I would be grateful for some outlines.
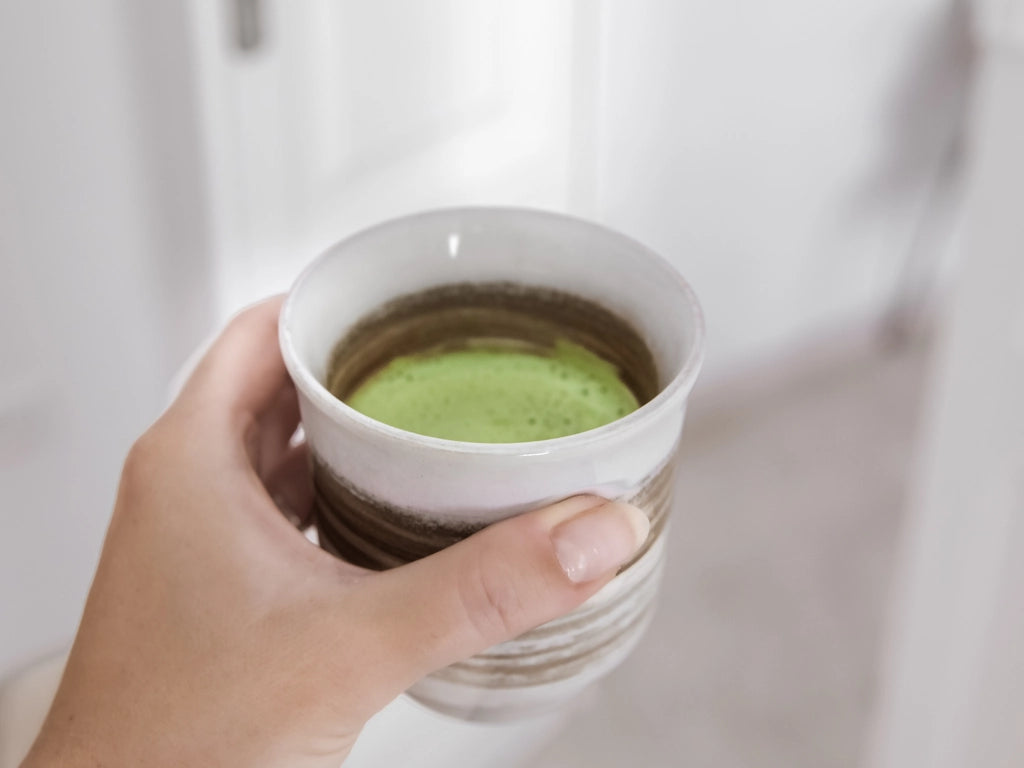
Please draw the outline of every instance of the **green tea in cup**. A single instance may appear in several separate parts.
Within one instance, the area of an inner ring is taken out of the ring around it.
[[[330,391],[358,412],[391,426],[431,437],[477,443],[513,443],[552,439],[595,429],[635,411],[650,395],[656,385],[653,362],[642,340],[625,322],[593,303],[563,292],[508,283],[452,285],[402,297],[377,311],[337,344],[327,380]]]

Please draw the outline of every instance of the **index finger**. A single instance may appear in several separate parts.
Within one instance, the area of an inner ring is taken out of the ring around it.
[[[249,307],[235,315],[202,359],[184,387],[179,399],[204,410],[210,409],[225,414],[233,422],[243,427],[273,406],[283,388],[288,385],[288,376],[278,345],[277,323],[284,296],[277,295]]]

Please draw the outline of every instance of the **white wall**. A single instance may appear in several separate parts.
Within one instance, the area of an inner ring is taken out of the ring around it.
[[[767,358],[777,350],[876,316],[890,296],[942,157],[959,129],[968,70],[969,34],[964,9],[944,0],[792,0],[728,3],[700,0],[632,0],[605,3],[603,89],[597,103],[597,216],[668,255],[692,281],[708,313],[708,378],[746,366],[752,357]]]
[[[865,764],[874,768],[901,768],[912,764],[934,768],[1009,768],[1024,763],[1024,403],[1024,216],[1024,99],[1024,2],[995,0],[983,25],[985,49],[973,125],[963,272],[941,337],[934,388],[929,397],[922,462],[912,487],[912,505],[903,543],[900,579],[893,603],[874,736]]]
[[[200,269],[180,267],[202,259],[202,220],[197,214],[194,145],[189,150],[188,74],[182,68],[182,23],[173,12],[143,11],[119,0],[0,3],[0,397],[0,677],[16,665],[67,643],[74,631],[103,536],[123,456],[131,441],[160,410],[169,374],[209,320],[209,291]]]

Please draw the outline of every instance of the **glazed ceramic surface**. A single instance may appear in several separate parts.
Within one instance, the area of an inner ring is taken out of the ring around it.
[[[683,424],[686,401],[702,361],[703,329],[699,307],[690,287],[668,263],[626,236],[577,219],[526,209],[473,208],[439,210],[388,222],[339,243],[314,261],[294,285],[281,314],[280,337],[285,361],[298,389],[304,429],[314,458],[318,526],[325,549],[375,567],[391,567],[437,549],[492,522],[581,492],[633,501],[652,518],[651,533],[643,550],[611,583],[576,611],[474,658],[433,674],[409,690],[413,697],[432,708],[469,719],[498,720],[533,714],[559,705],[618,664],[639,639],[652,609],[663,557],[663,534],[671,501],[671,463]],[[630,325],[646,343],[657,369],[656,395],[638,410],[610,424],[575,435],[530,443],[485,444],[451,441],[414,434],[377,422],[348,407],[324,388],[334,345],[364,318],[396,298],[434,288],[463,283],[513,283],[569,293],[602,306]]]

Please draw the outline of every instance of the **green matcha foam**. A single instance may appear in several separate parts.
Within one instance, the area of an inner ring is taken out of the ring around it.
[[[574,434],[606,424],[640,407],[635,396],[619,377],[616,367],[579,345],[560,340],[552,350],[535,351],[496,341],[478,341],[462,349],[429,352],[397,357],[362,383],[346,401],[353,408],[374,419],[405,430],[434,437],[471,442],[502,443],[549,439]]]

